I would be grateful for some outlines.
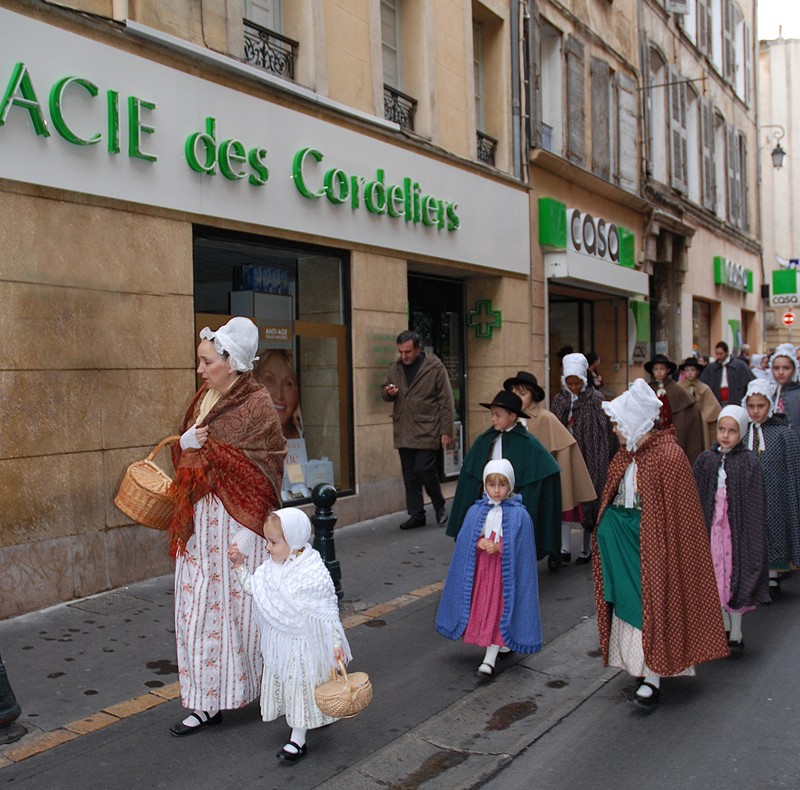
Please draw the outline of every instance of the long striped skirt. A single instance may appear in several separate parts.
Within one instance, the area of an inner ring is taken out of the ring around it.
[[[242,707],[258,697],[262,670],[260,639],[251,596],[245,594],[232,568],[227,552],[233,537],[242,526],[229,515],[218,498],[211,493],[194,505],[195,532],[188,542],[186,553],[177,557],[175,576],[175,626],[181,698],[184,708],[209,711]],[[257,537],[245,563],[251,573],[267,558],[265,542]]]

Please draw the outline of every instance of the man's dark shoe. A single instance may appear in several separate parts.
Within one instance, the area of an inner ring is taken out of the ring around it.
[[[424,526],[426,525],[426,518],[423,514],[422,516],[411,516],[404,522],[399,525],[401,530],[406,530]]]
[[[442,525],[446,523],[448,516],[445,505],[441,505],[443,507],[435,509],[435,518],[437,524]]]

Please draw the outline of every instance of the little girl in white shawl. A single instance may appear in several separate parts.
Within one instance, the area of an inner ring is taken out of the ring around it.
[[[337,661],[350,661],[351,654],[340,620],[334,585],[320,555],[310,544],[311,524],[307,516],[298,508],[284,508],[267,517],[264,530],[269,558],[251,575],[243,563],[245,559],[235,546],[227,552],[246,593],[253,595],[262,629],[261,647],[264,663],[261,691],[261,713],[264,721],[271,721],[284,714],[291,729],[290,740],[275,757],[289,763],[297,762],[307,753],[306,740],[307,730],[324,726],[337,720],[324,714],[315,703],[314,689],[327,680]]]

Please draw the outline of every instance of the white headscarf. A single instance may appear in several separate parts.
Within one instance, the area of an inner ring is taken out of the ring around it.
[[[494,543],[498,543],[503,536],[501,503],[491,499],[492,506],[487,514],[483,530],[483,536],[489,538],[494,533]],[[488,462],[483,471],[484,490],[488,475],[497,474],[504,476],[508,480],[512,493],[515,485],[515,476],[513,467],[507,459],[496,459]]]
[[[301,549],[309,543],[311,537],[312,527],[311,523],[308,517],[302,510],[292,507],[275,510],[273,514],[279,518],[285,540],[293,551]]]
[[[746,408],[748,398],[753,395],[760,395],[766,398],[769,403],[768,418],[774,414],[776,405],[775,403],[776,387],[775,383],[766,379],[754,379],[749,382],[746,393],[742,401],[742,406]],[[749,426],[748,443],[748,449],[755,450],[760,453],[765,449],[765,444],[761,425],[751,421]]]
[[[654,424],[659,415],[662,404],[650,386],[643,379],[637,378],[628,390],[610,402],[603,402],[601,406],[609,418],[615,423],[626,440],[626,449],[632,453],[637,449],[639,440],[647,433],[652,430]]]
[[[740,441],[744,439],[746,434],[749,420],[748,413],[743,407],[735,405],[728,405],[723,408],[718,417],[717,426],[723,417],[733,418],[737,423],[739,427],[740,437]]]
[[[564,356],[562,362],[563,371],[562,380],[562,384],[566,387],[566,378],[569,376],[575,376],[582,380],[585,389],[588,383],[588,359],[581,353],[573,353]]]
[[[770,359],[769,367],[771,372],[774,361],[779,357],[786,357],[793,363],[794,372],[791,378],[792,383],[798,381],[798,364],[795,346],[789,343],[785,343],[778,346]]]
[[[234,317],[218,330],[214,331],[207,327],[202,328],[199,336],[201,340],[212,340],[217,351],[221,356],[225,351],[229,356],[229,366],[231,370],[245,372],[253,370],[253,363],[259,358],[255,355],[258,349],[259,335],[258,329],[251,319],[243,317]]]

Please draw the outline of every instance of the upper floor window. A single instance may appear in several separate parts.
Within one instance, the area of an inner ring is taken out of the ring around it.
[[[282,33],[282,0],[245,0],[245,19],[273,32]]]
[[[652,178],[663,183],[668,183],[668,164],[667,159],[668,141],[667,137],[668,119],[668,102],[669,96],[667,64],[664,58],[656,49],[649,48],[649,67],[647,101],[647,107],[649,119],[648,130],[648,153],[649,171]]]
[[[399,90],[403,88],[402,83],[401,16],[401,0],[381,0],[381,28],[384,84]]]
[[[279,76],[294,79],[296,54],[299,43],[282,35],[282,0],[245,0],[244,10],[245,14],[244,25],[244,61]]]
[[[483,26],[478,22],[473,22],[473,64],[474,86],[475,116],[475,122],[478,129],[483,129],[485,124],[484,113],[484,86],[483,63]]]
[[[541,27],[540,46],[540,85],[541,107],[541,146],[545,149],[560,154],[563,149],[563,126],[562,33],[550,24],[543,22]]]

